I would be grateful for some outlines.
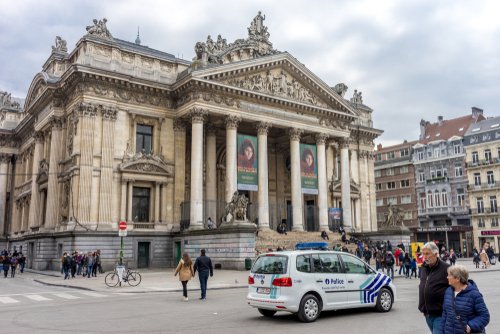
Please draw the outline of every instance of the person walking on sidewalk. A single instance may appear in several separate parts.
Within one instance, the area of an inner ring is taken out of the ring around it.
[[[10,257],[8,255],[4,255],[3,258],[2,265],[4,273],[4,278],[7,278],[9,269],[10,267]]]
[[[198,272],[199,279],[200,283],[201,293],[201,300],[206,300],[206,293],[208,278],[208,276],[213,277],[213,268],[211,260],[206,254],[205,248],[200,250],[200,256],[196,260],[194,266],[194,273]]]
[[[16,270],[18,263],[18,257],[16,256],[12,256],[11,259],[11,277],[14,278],[15,276]]]
[[[192,261],[188,254],[189,253],[184,253],[176,268],[174,275],[175,276],[179,275],[179,280],[182,284],[183,290],[183,295],[184,301],[188,302],[187,287],[187,283],[195,274]]]

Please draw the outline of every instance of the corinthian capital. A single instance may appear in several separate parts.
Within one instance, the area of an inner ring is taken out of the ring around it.
[[[63,122],[64,124],[64,119],[61,117],[52,116],[50,120],[50,126],[55,130],[61,130],[62,128]]]
[[[173,126],[174,132],[185,132],[186,130],[186,122],[181,119],[175,119],[173,123]]]
[[[302,129],[294,128],[290,128],[289,131],[289,135],[291,140],[294,141],[300,141],[302,135],[304,131]]]
[[[339,141],[339,145],[341,149],[344,148],[348,148],[351,141],[351,139],[349,138],[340,138]]]
[[[190,112],[191,119],[192,123],[203,123],[208,114],[207,110],[200,108],[193,108]]]
[[[12,157],[12,155],[10,154],[0,154],[0,163],[9,163],[11,161]]]
[[[95,117],[97,114],[97,107],[89,103],[80,102],[76,107],[75,110],[75,114],[79,116],[80,117]]]
[[[271,124],[267,122],[260,122],[256,124],[257,133],[260,135],[266,135],[267,137],[270,127],[271,129]]]
[[[235,129],[237,128],[239,123],[241,120],[241,118],[237,116],[231,115],[230,115],[226,117],[225,120],[226,129]]]
[[[112,107],[108,106],[101,106],[101,112],[103,119],[114,121],[116,121],[118,112],[117,108]]]
[[[325,145],[326,141],[329,137],[327,134],[321,133],[317,133],[315,137],[317,146],[318,145]]]
[[[32,136],[35,142],[40,143],[42,143],[44,140],[44,135],[42,131],[36,131],[32,133]]]

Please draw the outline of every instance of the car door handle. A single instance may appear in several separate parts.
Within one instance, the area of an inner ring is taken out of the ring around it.
[[[319,279],[315,281],[319,283],[323,282],[323,280]]]
[[[354,283],[354,281],[352,280],[348,280],[348,283]]]

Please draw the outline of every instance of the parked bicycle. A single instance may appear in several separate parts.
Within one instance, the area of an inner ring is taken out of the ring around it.
[[[105,284],[110,287],[114,287],[119,284],[121,286],[122,281],[123,282],[127,282],[130,286],[136,286],[140,284],[141,280],[141,276],[138,271],[133,271],[129,269],[124,270],[120,281],[119,273],[116,267],[113,272],[109,273],[105,278]]]

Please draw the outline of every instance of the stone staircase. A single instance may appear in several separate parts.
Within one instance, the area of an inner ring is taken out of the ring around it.
[[[295,245],[298,243],[307,242],[321,242],[325,241],[321,237],[319,232],[313,232],[291,231],[286,234],[280,234],[272,230],[261,230],[256,238],[256,245],[255,247],[258,252],[265,252],[270,248],[275,251],[279,246],[282,249],[291,250],[295,249]],[[328,235],[331,240],[326,240],[329,244],[329,249],[331,249],[337,244],[343,245],[339,234],[335,232],[329,232]],[[350,252],[355,251],[356,245],[350,244],[346,245]]]

